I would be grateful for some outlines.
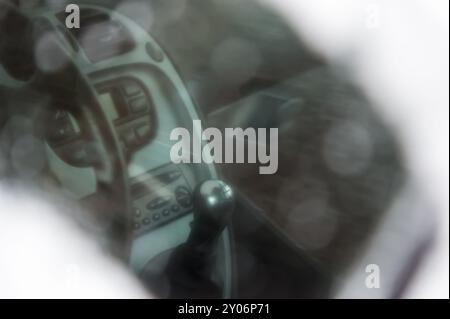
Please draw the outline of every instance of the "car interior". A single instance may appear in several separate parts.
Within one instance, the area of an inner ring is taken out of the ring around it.
[[[80,6],[80,28],[66,29],[63,1],[1,1],[0,6],[0,180],[13,185],[26,185],[71,201],[86,210],[99,238],[105,238],[105,249],[124,263],[147,288],[160,298],[331,298],[349,267],[361,255],[405,180],[405,169],[397,141],[375,111],[362,90],[350,83],[343,70],[334,69],[319,55],[308,48],[281,17],[256,1],[212,1],[190,0],[108,1],[96,0],[72,1]],[[174,143],[168,138],[173,128],[184,127],[192,133],[192,120],[201,120],[205,127],[228,128],[279,128],[279,165],[276,174],[260,175],[255,164],[205,163],[172,163],[169,152]]]

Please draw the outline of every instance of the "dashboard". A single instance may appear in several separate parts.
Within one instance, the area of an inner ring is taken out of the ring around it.
[[[201,181],[217,177],[217,171],[213,164],[173,164],[170,159],[170,150],[174,142],[169,140],[170,132],[177,127],[184,127],[192,131],[192,121],[200,118],[196,108],[181,78],[165,52],[149,34],[128,18],[101,7],[83,6],[81,10],[81,28],[69,30],[64,27],[64,13],[36,8],[28,14],[42,27],[43,33],[51,33],[56,36],[72,60],[90,81],[95,89],[103,111],[113,129],[127,163],[133,215],[133,240],[129,262],[132,269],[138,273],[155,257],[182,244],[188,238],[192,217],[192,195],[194,187]],[[59,108],[60,103],[72,103],[68,101],[57,101],[48,115],[50,124],[46,132],[47,145],[46,149],[50,170],[61,185],[62,189],[73,198],[82,201],[89,200],[96,192],[96,179],[82,135],[82,129],[77,121],[76,115]],[[224,282],[230,277],[231,266],[228,231],[225,230],[220,241],[218,271]],[[230,281],[225,287],[226,294],[230,294]]]

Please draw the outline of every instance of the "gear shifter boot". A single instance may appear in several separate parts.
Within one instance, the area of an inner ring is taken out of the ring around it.
[[[218,180],[209,180],[200,184],[195,190],[193,195],[194,213],[194,219],[191,225],[191,232],[186,242],[174,250],[167,265],[166,273],[171,284],[171,297],[180,298],[186,297],[209,298],[215,298],[220,297],[221,289],[210,279],[216,259],[217,245],[219,237],[229,221],[235,205],[234,195],[231,187],[222,181]]]

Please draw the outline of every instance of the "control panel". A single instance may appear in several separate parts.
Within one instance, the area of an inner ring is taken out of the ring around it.
[[[157,125],[154,110],[153,102],[149,92],[145,89],[143,84],[134,78],[128,77],[100,84],[97,88],[99,100],[105,114],[113,125],[119,139],[120,145],[125,157],[130,158],[133,153],[148,143],[153,136]],[[85,150],[85,145],[86,141],[82,139],[79,120],[66,110],[74,106],[66,106],[63,108],[57,108],[68,102],[53,99],[55,105],[48,112],[48,121],[53,124],[46,127],[46,138],[52,148],[59,157],[68,164],[78,167],[90,166],[93,163],[90,163]]]
[[[154,114],[154,108],[152,99],[149,93],[141,82],[133,78],[121,78],[114,81],[102,84],[98,87],[99,97],[107,115],[114,125],[120,141],[123,150],[125,154],[129,155],[140,147],[148,143],[154,132],[157,124]]]
[[[185,177],[180,169],[173,164],[169,164],[136,177],[131,180],[131,193],[133,205],[133,226],[135,235],[138,236],[192,211],[192,191]]]

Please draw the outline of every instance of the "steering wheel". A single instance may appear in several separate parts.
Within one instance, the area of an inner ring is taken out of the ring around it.
[[[85,147],[89,163],[94,169],[97,182],[95,200],[91,201],[88,210],[97,213],[97,221],[104,226],[104,232],[108,239],[108,247],[112,254],[126,261],[129,254],[131,240],[130,201],[130,192],[127,172],[124,156],[120,148],[119,141],[100,104],[97,93],[81,70],[72,62],[64,48],[59,43],[56,38],[47,42],[46,53],[56,59],[61,58],[66,62],[63,67],[52,71],[40,69],[34,62],[24,65],[23,61],[34,61],[31,33],[40,32],[41,25],[35,25],[15,8],[9,4],[0,2],[1,26],[0,58],[6,70],[13,76],[26,81],[9,95],[10,104],[16,106],[11,109],[12,113],[31,114],[38,114],[38,119],[32,133],[40,139],[44,138],[44,126],[38,121],[45,121],[48,105],[58,103],[59,110],[69,112],[80,126],[80,138],[90,147]],[[50,99],[49,103],[42,105],[38,103],[24,103],[23,97],[35,93]],[[17,30],[22,33],[24,41],[17,41]],[[36,111],[36,107],[43,108]]]
[[[201,118],[187,90],[174,65],[152,37],[132,20],[116,12],[97,6],[84,6],[88,14],[113,21],[112,28],[125,38],[123,46],[112,48],[106,43],[103,52],[90,50],[90,45],[97,46],[97,41],[78,43],[77,35],[71,35],[64,28],[57,13],[51,9],[40,11],[35,15],[26,16],[14,7],[0,1],[0,61],[7,72],[14,78],[22,81],[10,96],[11,104],[22,104],[21,99],[36,92],[50,98],[50,103],[44,105],[33,119],[36,124],[48,123],[48,113],[53,111],[47,106],[55,105],[75,118],[87,155],[80,167],[94,167],[97,190],[92,200],[84,201],[105,226],[113,254],[127,262],[134,271],[144,278],[149,270],[155,270],[155,264],[168,264],[178,273],[190,267],[183,267],[197,257],[213,256],[207,276],[214,277],[219,296],[231,297],[234,285],[231,236],[228,227],[217,231],[218,236],[208,252],[185,258],[185,251],[176,258],[163,259],[194,238],[190,226],[195,215],[192,194],[205,181],[217,179],[218,175],[214,164],[174,164],[166,157],[169,153],[168,144],[152,141],[168,138],[167,132],[176,127],[192,127],[192,121]],[[127,102],[146,99],[155,99],[152,111],[130,111],[128,118],[111,119],[106,113],[101,95],[112,90],[124,92]],[[137,116],[143,113],[154,118],[159,127],[154,139],[144,134],[147,141],[142,141],[140,154],[130,155],[130,150],[137,152],[137,146],[130,147],[135,141],[126,138],[130,128],[135,132],[148,124],[148,119]],[[42,68],[35,60],[36,39],[40,33],[57,35],[46,40],[44,55],[52,61],[66,61],[63,65],[53,68]],[[171,212],[164,208],[160,208],[161,200],[168,197],[172,198],[167,207],[174,208]],[[33,130],[36,136],[45,140],[45,128]],[[138,93],[130,97],[125,94],[129,87],[137,88]],[[190,272],[182,281],[189,284],[193,283]],[[129,164],[133,156],[139,159],[139,165]],[[166,193],[156,198],[163,188]],[[32,111],[20,109],[23,114]],[[23,34],[19,42],[17,33]],[[165,270],[157,267],[157,273]],[[90,19],[93,24],[98,20]],[[151,208],[150,202],[157,208]]]

